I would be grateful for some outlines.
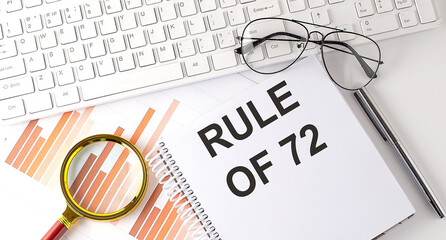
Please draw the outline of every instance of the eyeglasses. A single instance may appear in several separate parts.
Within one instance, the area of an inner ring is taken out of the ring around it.
[[[279,18],[261,18],[250,22],[244,29],[242,34],[239,38],[241,46],[234,51],[241,55],[244,61],[249,68],[258,73],[265,74],[273,74],[284,70],[291,66],[303,53],[307,48],[319,46],[324,66],[331,79],[340,87],[347,90],[357,90],[368,85],[375,77],[380,64],[384,64],[381,60],[381,52],[377,43],[368,37],[357,33],[339,29],[291,19]],[[277,60],[274,58],[287,58],[282,63],[264,68],[267,63]],[[354,48],[347,42],[354,40],[360,45]],[[309,32],[307,26],[316,30]],[[290,60],[289,54],[293,56]]]

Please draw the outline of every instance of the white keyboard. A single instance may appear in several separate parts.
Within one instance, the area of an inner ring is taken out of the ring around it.
[[[249,21],[261,17],[279,16],[343,28],[371,36],[376,40],[395,37],[432,28],[440,24],[442,18],[435,7],[435,0],[177,0],[89,0],[85,1],[65,0],[0,0],[0,124],[6,124],[39,118],[58,113],[86,107],[241,71],[248,69],[233,50],[239,44],[235,38]],[[270,59],[265,53],[264,64],[276,63],[295,57],[293,53]],[[314,48],[306,51],[306,55],[318,50]]]

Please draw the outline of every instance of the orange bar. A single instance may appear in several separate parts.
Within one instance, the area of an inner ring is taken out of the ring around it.
[[[144,149],[142,153],[144,157],[151,150],[160,136],[176,109],[179,103],[179,101],[175,99],[174,99],[170,106],[157,127],[154,132],[152,136]]]
[[[106,194],[102,199],[102,202],[98,209],[96,208],[90,208],[91,210],[96,212],[99,213],[106,213],[106,212],[110,205],[110,203],[113,199],[113,198],[118,191],[120,186],[124,180],[127,175],[130,171],[132,167],[130,163],[126,162],[125,163],[121,168],[115,179],[113,183],[109,188]],[[110,210],[108,211],[114,212],[117,210]]]
[[[138,232],[139,231],[147,216],[154,205],[154,204],[162,191],[162,185],[160,184],[158,184],[154,190],[146,204],[141,212],[134,225],[129,233],[131,235],[134,237],[135,237]]]
[[[106,173],[102,171],[100,171],[97,176],[96,178],[91,185],[91,189],[95,189],[99,188],[99,187],[103,180],[106,176]],[[85,208],[89,205],[85,205],[81,202],[79,205],[84,208],[87,209]],[[91,198],[94,196],[89,196],[87,193],[86,198],[90,197]],[[77,200],[75,197],[75,201],[78,203],[80,202],[78,201],[82,199]],[[94,191],[91,192],[94,193]],[[88,185],[90,185],[89,183]]]
[[[154,207],[153,210],[147,219],[142,227],[141,231],[139,233],[136,238],[140,240],[143,239],[145,239],[145,237],[147,234],[147,233],[155,221],[156,218],[160,212],[160,211],[161,210],[156,207]]]
[[[64,113],[59,121],[53,131],[44,145],[38,156],[36,158],[27,172],[27,175],[32,177],[41,164],[44,158],[48,151],[54,143],[54,142],[65,124],[67,121],[72,112],[66,112],[68,113]]]
[[[60,149],[64,142],[67,138],[68,135],[73,128],[80,115],[77,111],[73,112],[70,118],[65,126],[59,135],[57,139],[51,148],[50,152],[47,155],[44,159],[42,163],[42,165],[37,171],[33,178],[37,180],[37,181],[41,181],[43,176],[46,172],[48,172],[50,164],[55,160],[54,158],[56,154]],[[51,175],[52,173],[53,172],[49,173],[46,173]]]
[[[92,203],[92,209],[96,209],[98,206],[101,200],[104,196],[107,190],[110,186],[116,176],[116,175],[122,166],[126,159],[129,154],[129,150],[125,149],[121,154],[113,167],[108,174],[102,185],[99,189]],[[130,142],[134,144],[136,143],[141,135],[142,131],[141,129],[145,129],[150,119],[153,114],[153,109],[149,108],[146,113],[136,130],[131,139]]]
[[[106,144],[106,145],[99,156],[95,162],[93,166],[86,177],[84,182],[81,186],[80,184],[84,179],[76,179],[75,182],[77,186],[80,186],[80,191],[76,194],[80,196],[77,196],[79,200],[83,198],[85,194],[86,194],[92,197],[90,198],[87,197],[88,203],[92,200],[92,198],[96,192],[97,188],[94,189],[92,188],[88,189],[91,184],[96,177],[103,163],[108,156],[112,149],[115,143],[110,142]],[[114,134],[114,135],[121,136],[124,130],[123,128],[119,127],[118,127]]]
[[[131,139],[129,140],[134,144],[136,144],[137,141],[141,135],[148,123],[152,117],[155,111],[153,109],[149,108],[146,112],[144,116],[134,133]]]
[[[183,222],[178,215],[177,213],[177,217],[176,221],[172,227],[169,233],[165,238],[166,239],[174,239],[177,234],[181,228],[183,224]]]
[[[17,158],[12,165],[14,168],[18,169],[23,162],[25,158],[30,151],[32,146],[33,146],[41,132],[42,128],[38,126],[36,126],[31,135],[25,144],[17,157]]]
[[[39,138],[29,154],[28,155],[19,170],[24,173],[26,172],[35,156],[37,155],[42,146],[45,141],[45,139],[41,137],[39,137]]]
[[[165,239],[166,236],[168,232],[172,227],[173,229],[173,225],[178,215],[175,208],[170,212],[170,214],[162,226],[162,227],[159,233],[156,238],[158,240],[158,239],[161,240]]]
[[[140,184],[138,183],[132,185],[135,179],[138,179],[138,175],[142,176],[141,172],[142,173],[141,169],[139,165],[135,165],[137,166],[132,166],[130,172],[126,174],[125,179],[124,181],[119,184],[120,186],[120,190],[115,192],[114,194],[115,196],[113,200],[110,204],[110,210],[111,208],[113,212],[129,204],[136,195],[137,191]],[[121,205],[121,202],[125,199],[130,199],[129,200]]]
[[[72,146],[76,137],[80,132],[80,131],[84,125],[91,113],[94,108],[95,107],[90,107],[86,109],[85,109],[81,116],[79,120],[75,125],[65,142],[62,146],[56,157],[51,158],[54,160],[50,164],[49,168],[45,174],[42,181],[43,184],[46,185],[54,174],[56,170],[59,166],[63,159],[64,159],[65,155]],[[69,124],[68,122],[67,127]]]
[[[36,125],[38,121],[39,120],[32,120],[34,121],[30,121],[25,129],[19,139],[10,153],[6,160],[6,163],[10,165],[12,163],[19,152],[19,151],[25,142],[28,138],[32,131]]]
[[[158,218],[155,222],[147,237],[145,238],[150,239],[154,239],[159,230],[164,222],[168,215],[171,211],[173,207],[173,202],[169,201],[167,201],[167,202],[160,214]],[[144,226],[143,228],[142,232],[144,230]]]
[[[179,233],[178,234],[177,238],[175,239],[182,239],[182,240],[186,239],[190,239],[191,238],[186,238],[188,233],[188,226],[183,224]]]
[[[90,154],[85,163],[82,167],[80,171],[73,182],[69,189],[69,190],[73,197],[74,196],[78,190],[79,186],[87,173],[91,167],[95,160],[97,156],[93,154]],[[77,180],[80,179],[82,180]]]

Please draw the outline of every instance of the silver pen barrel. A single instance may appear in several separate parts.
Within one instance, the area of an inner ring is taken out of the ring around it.
[[[408,152],[402,144],[394,131],[381,112],[369,93],[365,87],[355,91],[354,95],[359,103],[375,126],[385,141],[389,142],[400,158],[405,164],[408,168],[411,174],[424,195],[438,215],[442,219],[445,215],[445,211],[440,202],[436,196],[414,161],[411,157]]]

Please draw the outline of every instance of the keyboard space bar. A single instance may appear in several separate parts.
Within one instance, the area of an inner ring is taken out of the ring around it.
[[[113,78],[100,78],[89,81],[91,82],[86,82],[81,86],[83,98],[86,101],[110,95],[154,85],[158,84],[183,78],[183,71],[180,63],[175,63],[173,64],[165,65],[157,67],[145,69],[141,69],[141,71],[129,72]]]

